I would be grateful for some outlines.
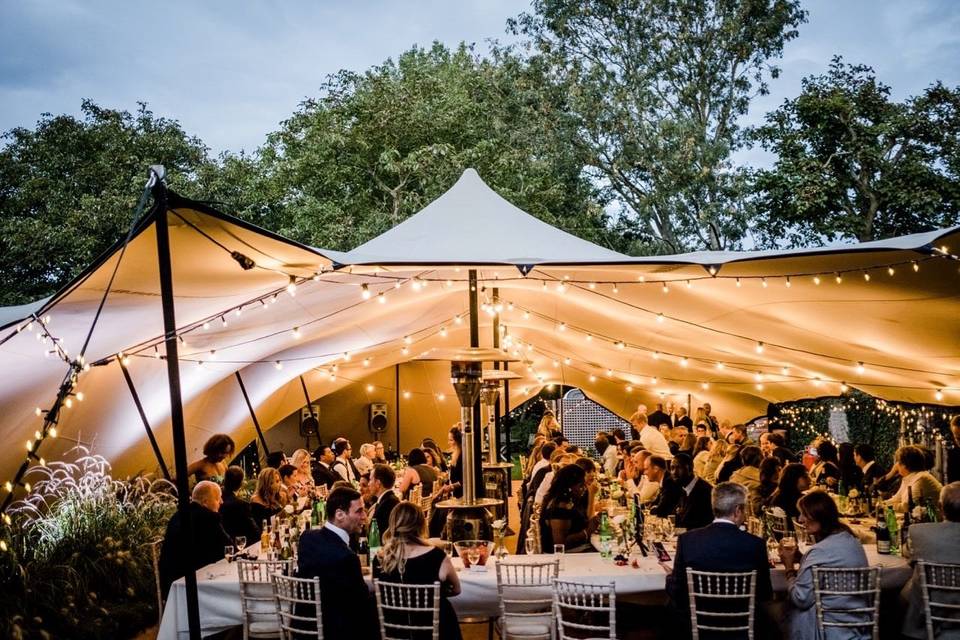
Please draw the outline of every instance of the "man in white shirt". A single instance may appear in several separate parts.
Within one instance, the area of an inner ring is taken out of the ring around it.
[[[366,443],[360,446],[360,456],[356,459],[354,463],[358,473],[361,476],[368,476],[375,464],[376,450],[374,444]]]
[[[637,446],[625,460],[625,468],[620,475],[620,481],[629,495],[639,494],[641,503],[647,504],[654,501],[660,491],[660,483],[649,480],[643,472],[645,459],[652,454],[644,449]]]
[[[655,428],[648,424],[646,415],[638,412],[631,417],[631,424],[638,430],[640,437],[640,441],[644,448],[653,455],[657,455],[669,460],[673,457],[670,451],[667,441],[657,428]]]
[[[345,438],[338,438],[333,443],[332,448],[336,456],[332,469],[344,480],[352,483],[359,481],[360,475],[350,456],[352,449],[350,442]]]

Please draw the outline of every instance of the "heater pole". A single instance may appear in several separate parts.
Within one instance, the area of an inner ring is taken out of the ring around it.
[[[478,396],[472,408],[472,458],[473,486],[478,488],[483,486],[483,472],[481,455],[482,447],[481,409]],[[468,271],[469,285],[470,338],[470,347],[479,347],[479,318],[477,272],[474,268]],[[465,465],[464,470],[466,476],[467,470]]]

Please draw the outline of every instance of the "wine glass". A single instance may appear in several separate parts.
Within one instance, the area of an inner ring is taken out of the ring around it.
[[[232,561],[234,552],[234,545],[225,545],[224,550],[224,557],[227,559],[228,563]]]
[[[527,555],[534,555],[536,552],[536,541],[532,538],[528,537],[525,541],[525,548]]]
[[[479,561],[481,553],[479,547],[475,546],[469,546],[466,550],[467,559],[472,567],[473,566],[477,565]]]
[[[242,553],[246,548],[246,536],[235,536],[235,544],[238,552]]]

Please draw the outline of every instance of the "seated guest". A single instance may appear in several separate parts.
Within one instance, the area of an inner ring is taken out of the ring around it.
[[[904,587],[900,595],[908,604],[902,631],[904,635],[913,638],[926,638],[925,619],[921,595],[918,561],[947,564],[960,564],[960,482],[954,482],[944,486],[940,494],[940,507],[944,518],[944,522],[912,524],[909,530],[911,555],[910,562],[915,566],[914,575]]]
[[[728,445],[725,439],[719,438],[712,442],[709,454],[703,466],[703,479],[712,484],[716,484],[716,473],[718,468],[725,458]]]
[[[541,459],[533,466],[531,475],[526,483],[526,488],[522,495],[531,498],[536,495],[536,492],[546,476],[551,470],[551,459],[554,453],[557,449],[557,445],[552,442],[546,442],[540,449],[540,453]]]
[[[763,459],[759,467],[759,482],[757,486],[748,490],[748,498],[749,514],[756,517],[762,517],[763,508],[777,489],[781,470],[781,462],[779,458],[771,456]]]
[[[670,441],[668,444],[672,454],[675,455],[681,451],[684,442],[689,433],[689,429],[683,425],[677,425],[672,429]]]
[[[436,442],[431,438],[424,438],[421,443],[421,448],[430,451],[433,459],[432,465],[440,472],[443,473],[447,472],[447,464],[444,456]]]
[[[305,449],[297,449],[290,458],[290,462],[296,469],[293,479],[294,494],[301,497],[312,495],[315,485],[313,478],[311,465],[312,463],[312,458],[309,452]]]
[[[457,596],[460,592],[460,584],[457,572],[450,559],[443,550],[425,541],[426,524],[422,510],[411,502],[402,502],[394,508],[384,537],[378,565],[378,579],[387,582],[429,585],[439,581],[441,585],[439,636],[445,640],[459,640],[461,636],[457,614],[448,600],[448,596]],[[405,624],[421,624],[416,619]],[[395,622],[386,617],[387,622]]]
[[[710,455],[710,449],[713,442],[710,437],[704,435],[696,437],[696,442],[691,454],[693,460],[694,474],[701,478],[706,479],[704,471],[708,459]]]
[[[746,518],[746,490],[735,482],[719,483],[712,491],[711,503],[714,520],[708,526],[683,533],[678,537],[676,555],[672,573],[667,576],[666,589],[673,609],[677,614],[679,624],[690,625],[686,570],[717,572],[741,572],[756,571],[755,593],[757,605],[769,600],[772,595],[767,550],[763,540],[740,529]],[[761,616],[757,616],[755,624],[761,624]],[[757,633],[756,638],[765,637]]]
[[[652,504],[656,499],[660,490],[660,483],[649,479],[645,472],[646,461],[652,454],[641,447],[634,449],[631,455],[631,466],[630,475],[625,484],[626,489],[631,495],[635,494],[639,495],[642,504]]]
[[[437,479],[437,474],[427,463],[426,455],[422,449],[416,448],[411,450],[407,457],[407,466],[404,470],[398,489],[406,500],[409,496],[410,490],[417,485],[421,485],[421,495],[428,496],[433,493],[433,486]]]
[[[289,503],[296,504],[298,497],[295,479],[297,468],[291,464],[284,464],[278,470],[281,481],[281,502],[285,505]]]
[[[864,491],[869,492],[871,491],[875,482],[886,475],[887,471],[875,459],[875,455],[873,447],[865,443],[854,446],[853,454],[855,463],[860,467],[862,474],[862,484]]]
[[[360,476],[365,477],[369,475],[375,463],[374,460],[376,453],[374,445],[369,443],[361,444],[359,457],[354,462],[355,466]]]
[[[541,550],[545,553],[551,553],[555,544],[564,544],[566,552],[593,551],[590,544],[591,522],[577,507],[577,503],[587,494],[586,475],[583,469],[577,465],[569,465],[558,469],[550,490],[545,498],[540,520]]]
[[[783,435],[778,432],[769,432],[760,435],[760,444],[764,457],[777,457],[781,462],[781,466],[794,462],[797,462],[796,455],[786,447],[786,441]]]
[[[595,448],[602,461],[602,470],[605,475],[613,478],[616,474],[616,470],[618,462],[617,453],[617,448],[615,444],[611,445],[610,441],[607,434],[603,432],[598,432],[595,437]]]
[[[815,485],[829,488],[835,490],[838,486],[841,475],[839,465],[838,452],[836,446],[831,442],[827,440],[821,440],[816,444],[818,460],[811,470],[810,475]]]
[[[854,449],[854,445],[848,442],[839,444],[838,451],[839,466],[841,474],[841,481],[845,491],[855,488],[859,490],[863,490],[863,474],[862,469],[855,463]]]
[[[358,482],[360,475],[351,457],[352,447],[348,439],[340,437],[333,441],[332,448],[336,457],[331,467],[342,479],[348,482]]]
[[[580,499],[577,504],[577,509],[581,512],[585,514],[588,520],[593,517],[596,512],[596,497],[599,493],[600,489],[598,478],[598,468],[594,461],[589,458],[580,456],[575,459],[573,463],[585,471],[585,483],[587,487],[587,492],[586,496]]]
[[[334,483],[340,478],[339,474],[332,470],[331,466],[335,460],[335,455],[329,445],[321,445],[314,452],[317,462],[312,468],[312,473],[315,486],[319,486],[323,485],[330,489]]]
[[[646,414],[639,412],[632,414],[630,421],[632,425],[636,428],[639,433],[639,439],[644,448],[652,454],[657,455],[665,459],[669,459],[673,457],[666,439],[658,429],[648,423]]]
[[[781,472],[777,490],[771,495],[768,507],[780,507],[786,514],[791,522],[799,516],[798,501],[805,491],[810,490],[810,479],[805,466],[800,463],[792,463],[785,466]]]
[[[187,471],[188,476],[194,476],[197,482],[208,480],[221,483],[227,467],[227,459],[231,457],[235,450],[235,444],[231,437],[225,434],[215,434],[208,439],[203,448],[204,458],[189,465]]]
[[[282,499],[280,474],[277,469],[267,467],[262,470],[258,476],[257,484],[250,501],[251,515],[257,523],[261,524],[264,520],[268,521],[283,508],[284,504]]]
[[[733,472],[730,477],[730,481],[736,482],[746,487],[749,492],[760,484],[759,470],[759,465],[762,459],[762,454],[759,447],[753,445],[749,445],[741,448],[739,452],[741,467]]]
[[[372,470],[368,484],[368,489],[375,500],[372,516],[377,522],[381,537],[388,527],[390,514],[394,508],[400,501],[393,489],[396,478],[394,470],[388,464],[376,464]]]
[[[693,459],[693,453],[696,447],[698,437],[692,433],[686,433],[680,443],[679,451],[688,455]]]
[[[711,503],[711,485],[694,475],[690,456],[684,453],[679,453],[672,462],[671,473],[675,482],[683,490],[676,512],[676,527],[688,530],[706,526],[712,521],[713,517]]]
[[[724,449],[725,453],[723,458],[716,469],[715,479],[717,483],[729,481],[732,474],[742,466],[742,462],[739,454],[743,446],[734,442],[729,442]],[[733,440],[737,431],[731,431],[731,440]]]
[[[387,462],[386,458],[385,449],[384,445],[382,441],[375,441],[373,444],[375,453],[374,458],[375,464],[384,464]]]
[[[802,557],[796,545],[789,549],[780,544],[780,556],[785,568],[790,609],[788,618],[789,636],[792,640],[818,640],[824,637],[818,623],[815,605],[813,568],[818,567],[836,567],[857,568],[869,566],[863,546],[847,526],[840,522],[840,515],[836,503],[830,495],[823,491],[813,491],[800,498],[798,505],[800,515],[799,522],[816,542]],[[862,598],[835,596],[830,603],[832,608],[854,608],[864,606]],[[868,637],[855,634],[849,635],[826,636],[841,638]],[[794,568],[799,561],[799,570]]]
[[[654,455],[647,458],[644,464],[644,473],[649,481],[659,483],[660,489],[651,507],[651,514],[660,517],[667,517],[675,514],[677,507],[684,492],[683,488],[667,473],[667,463],[663,458]]]
[[[557,469],[568,464],[572,464],[579,456],[566,452],[566,448],[558,448],[551,457],[551,461],[550,470],[547,472],[539,486],[534,497],[534,505],[542,505],[552,483]]]
[[[298,560],[298,578],[320,578],[322,621],[325,640],[351,640],[377,637],[374,608],[367,585],[363,577],[359,558],[349,547],[351,534],[358,534],[366,518],[361,495],[351,487],[343,486],[334,488],[327,497],[326,504],[327,520],[323,526],[303,533],[300,538]]]
[[[901,446],[897,451],[895,457],[896,463],[895,467],[902,479],[900,488],[892,498],[887,500],[887,504],[892,505],[895,510],[902,513],[906,511],[909,503],[909,496],[912,496],[914,505],[920,505],[925,502],[934,503],[938,500],[942,486],[938,480],[927,470],[928,466],[924,451],[920,447],[912,445]]]
[[[232,539],[243,535],[250,544],[259,539],[261,532],[261,525],[253,519],[249,502],[237,496],[236,492],[242,487],[244,480],[244,470],[238,466],[231,466],[225,471],[222,494],[222,504],[219,511],[224,529]]]
[[[287,463],[287,459],[285,453],[282,451],[272,451],[267,454],[266,459],[266,466],[271,468],[278,469],[282,465]]]
[[[159,560],[159,570],[162,593],[166,596],[172,583],[192,571],[223,559],[225,546],[234,544],[224,529],[218,512],[221,505],[221,487],[212,481],[202,481],[197,483],[192,492],[188,509],[193,531],[193,539],[183,540],[188,535],[182,524],[180,512],[174,513],[167,525]]]

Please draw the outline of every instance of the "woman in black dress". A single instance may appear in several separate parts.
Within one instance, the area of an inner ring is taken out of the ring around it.
[[[543,502],[543,508],[540,521],[541,553],[552,553],[555,544],[564,544],[566,552],[591,551],[590,540],[591,526],[587,516],[578,508],[578,504],[587,493],[586,476],[584,469],[572,463],[557,470],[549,490]]]
[[[450,559],[443,550],[431,545],[424,539],[426,524],[422,511],[419,506],[409,502],[402,502],[392,510],[389,520],[389,527],[384,536],[384,542],[374,574],[380,581],[397,583],[431,585],[438,580],[441,584],[440,621],[439,634],[445,640],[461,640],[458,618],[447,597],[459,595],[461,589],[457,573]],[[429,623],[425,614],[424,619],[414,620],[406,624],[424,625]]]

